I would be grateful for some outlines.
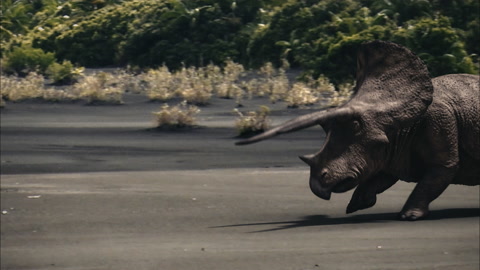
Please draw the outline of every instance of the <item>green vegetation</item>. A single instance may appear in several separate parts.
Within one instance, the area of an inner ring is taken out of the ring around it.
[[[37,71],[44,74],[47,70],[49,66],[55,63],[55,57],[53,53],[46,53],[41,49],[24,46],[25,47],[14,47],[13,49],[4,60],[4,71],[8,74],[16,74],[23,77],[27,75],[28,73]]]
[[[19,47],[14,47],[12,51],[7,54],[2,61],[2,71],[6,74],[24,77],[33,72],[42,75],[48,76],[54,84],[72,84],[78,79],[83,71],[83,68],[76,68],[69,60],[65,60],[61,63],[56,62],[55,55],[52,53],[46,53],[41,49],[37,48],[33,48],[30,46],[23,46]]]
[[[276,67],[281,67],[287,59],[291,66],[301,68],[304,72],[303,76],[316,78],[322,73],[336,84],[352,80],[356,65],[355,56],[360,43],[374,39],[390,40],[406,46],[419,55],[427,64],[433,77],[448,73],[477,73],[480,37],[479,1],[475,0],[305,0],[301,1],[285,0],[147,0],[143,1],[123,0],[7,0],[2,2],[0,27],[1,51],[4,72],[16,73],[25,76],[34,70],[60,83],[73,82],[76,72],[74,66],[99,67],[128,65],[141,68],[158,68],[164,66],[173,71],[191,67],[205,67],[211,64],[222,67],[229,59],[248,68],[259,68],[270,62]],[[227,96],[235,96],[236,89],[223,89]]]
[[[62,85],[65,84],[72,84],[77,81],[80,77],[84,69],[82,68],[75,68],[72,63],[68,60],[64,60],[61,64],[56,62],[49,65],[46,71],[47,76],[52,79],[53,83]]]
[[[472,33],[478,33],[478,1],[447,1],[456,3],[451,8],[458,11],[458,14],[443,8],[441,1],[401,1],[385,0],[375,1],[325,0],[323,1],[301,1],[288,5],[273,15],[270,23],[253,38],[251,46],[251,58],[256,66],[270,60],[278,65],[283,57],[287,57],[293,66],[299,66],[309,71],[315,77],[322,73],[337,83],[353,77],[356,65],[355,59],[358,46],[363,42],[375,39],[389,40],[407,46],[425,60],[433,76],[460,72],[473,73],[478,72],[478,62],[474,65],[473,61],[478,61],[478,46],[473,50],[474,43],[479,38]]]

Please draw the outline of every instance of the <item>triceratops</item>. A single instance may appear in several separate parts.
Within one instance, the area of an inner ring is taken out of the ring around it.
[[[320,124],[327,133],[324,146],[318,153],[299,157],[311,167],[309,184],[312,192],[320,198],[329,200],[332,192],[339,193],[348,191],[356,187],[346,211],[350,213],[371,207],[376,203],[376,195],[383,192],[399,181],[418,182],[398,216],[403,220],[415,220],[425,217],[429,212],[429,204],[434,200],[451,184],[480,185],[480,77],[475,75],[459,74],[445,75],[431,79],[424,63],[413,53],[400,45],[383,41],[372,41],[361,45],[357,58],[357,72],[353,98],[342,106],[312,113],[298,117],[263,133],[236,143],[240,145],[254,143],[281,134],[295,131]]]

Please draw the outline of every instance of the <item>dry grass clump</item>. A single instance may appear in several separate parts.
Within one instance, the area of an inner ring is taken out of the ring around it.
[[[324,106],[340,106],[349,100],[352,94],[352,84],[341,84],[336,91],[335,86],[323,75],[316,79],[309,79],[305,82],[298,82],[291,84],[287,76],[287,64],[277,69],[271,63],[267,63],[257,72],[246,72],[242,65],[229,60],[221,67],[211,64],[205,67],[185,67],[173,73],[165,66],[136,75],[125,70],[118,70],[113,73],[100,72],[93,75],[84,75],[77,83],[62,90],[54,88],[46,88],[44,77],[33,72],[24,78],[2,76],[2,98],[6,101],[17,101],[29,99],[38,99],[56,102],[84,99],[90,104],[122,104],[123,94],[127,92],[144,94],[151,100],[165,102],[174,98],[181,98],[190,104],[199,106],[208,104],[213,96],[220,98],[235,99],[236,105],[241,106],[244,98],[267,97],[272,103],[285,102],[288,107],[295,107],[307,106],[318,103]]]
[[[242,106],[242,101],[245,95],[245,92],[241,78],[245,73],[245,70],[243,66],[230,60],[227,60],[223,69],[218,74],[218,69],[216,73],[210,73],[208,74],[214,86],[217,97],[231,99],[233,98],[238,106]]]
[[[225,63],[224,69],[211,64],[205,67],[198,68],[192,67],[187,68],[185,67],[178,71],[172,73],[165,67],[150,71],[141,75],[142,79],[145,83],[147,96],[152,100],[165,101],[175,97],[180,97],[185,100],[190,104],[200,105],[199,106],[208,104],[211,98],[215,95],[220,98],[235,98],[237,102],[240,102],[244,94],[243,90],[239,85],[239,78],[244,72],[243,66],[230,60]]]
[[[350,83],[345,83],[338,86],[338,90],[336,90],[334,85],[329,80],[326,76],[322,75],[317,79],[308,79],[305,83],[301,82],[297,82],[291,85],[286,75],[286,65],[276,70],[271,63],[266,63],[259,71],[260,78],[251,80],[243,83],[243,86],[248,94],[249,98],[256,96],[268,96],[271,103],[282,101],[286,102],[288,107],[295,108],[302,106],[312,105],[316,103],[322,103],[326,106],[339,106],[345,103],[351,98],[353,85]]]
[[[139,76],[144,84],[146,93],[150,100],[166,101],[175,97],[179,97],[194,105],[206,105],[214,95],[220,98],[235,99],[236,104],[241,106],[244,98],[247,94],[249,98],[267,96],[272,103],[286,100],[288,107],[297,107],[314,103],[335,96],[334,102],[338,102],[334,86],[322,75],[318,80],[303,84],[291,85],[286,74],[287,64],[277,70],[271,63],[267,63],[259,70],[257,74],[249,79],[244,79],[246,72],[242,65],[228,59],[223,68],[211,64],[205,67],[198,68],[192,67],[182,69],[172,73],[165,67],[150,71]]]
[[[141,78],[145,83],[145,91],[147,96],[150,100],[159,101],[167,101],[175,96],[175,86],[173,76],[166,66],[161,67],[161,68],[153,70],[149,70],[148,72],[141,74]]]
[[[330,82],[329,78],[322,74],[315,80],[311,79],[313,78],[307,79],[307,84],[312,88],[319,94],[325,96],[331,95],[335,90],[335,86]]]
[[[259,75],[261,76],[258,80],[253,82],[254,85],[256,85],[256,90],[254,95],[261,96],[269,96],[270,102],[275,103],[282,100],[286,97],[290,87],[289,81],[286,75],[286,70],[282,68],[278,69],[278,70],[273,67],[272,63],[269,62],[262,66],[259,71]]]
[[[211,86],[205,83],[199,82],[198,82],[193,86],[187,85],[181,93],[181,97],[186,100],[189,104],[193,104],[201,106],[204,105],[208,104],[212,96]]]
[[[214,87],[216,91],[216,95],[221,98],[234,98],[239,102],[239,97],[243,97],[243,90],[240,86],[240,82],[239,80],[241,76],[245,71],[243,66],[232,61],[228,60],[225,64],[225,66],[222,73],[221,69],[219,74],[211,73],[208,75],[215,79],[216,85],[215,83]],[[217,72],[220,70],[216,70]]]
[[[20,78],[9,76],[1,76],[1,96],[6,100],[14,102],[18,102],[23,100],[36,99],[42,97],[42,93],[44,89],[44,77],[36,73],[33,72],[28,74],[25,78]]]
[[[244,114],[237,109],[234,109],[234,112],[240,117],[236,120],[235,125],[236,129],[240,137],[245,137],[254,135],[262,132],[268,129],[270,122],[269,117],[270,111],[269,107],[265,106],[260,106],[259,110],[255,111],[250,111]]]
[[[119,87],[114,84],[112,75],[104,72],[100,72],[100,73],[88,76],[84,76],[79,82],[74,85],[74,91],[79,98],[86,99],[89,104],[122,104],[123,102],[122,98],[124,91]]]
[[[175,97],[180,97],[187,101],[188,103],[198,105],[207,105],[213,94],[213,85],[207,71],[208,67],[202,68],[194,68],[196,67],[185,68],[173,73],[169,71],[167,67],[164,66],[158,69],[152,70],[140,75],[145,85],[145,92],[150,100],[159,101],[166,101]]]
[[[317,80],[307,79],[307,85],[311,88],[313,93],[317,96],[319,102],[323,103],[324,106],[329,107],[335,107],[340,106],[349,101],[353,93],[354,84],[350,83],[344,83],[337,86],[338,89],[336,90],[335,86],[331,83],[327,77],[321,74]]]
[[[80,99],[77,96],[65,90],[48,88],[43,91],[42,96],[41,98],[46,101],[51,102],[69,102],[74,101]]]
[[[270,98],[269,98],[272,103],[276,103],[278,101],[284,100],[287,96],[290,89],[291,89],[290,86],[288,78],[287,78],[285,70],[281,69],[280,69],[276,76],[272,79],[274,80],[269,81],[270,87]]]
[[[246,90],[245,91],[247,95],[248,99],[252,99],[255,96],[262,97],[266,94],[265,93],[261,93],[263,95],[260,95],[259,88],[260,90],[260,82],[258,79],[254,78],[249,80],[241,82],[241,87]]]
[[[102,72],[95,75],[89,76],[84,76],[69,90],[57,89],[45,87],[45,80],[43,76],[36,73],[31,73],[24,78],[1,76],[2,83],[1,96],[8,101],[18,102],[24,100],[31,100],[36,99],[51,102],[58,102],[71,101],[81,99],[86,99],[88,103],[95,104],[121,104],[122,100],[123,90],[119,87],[115,86],[114,77],[110,74]]]
[[[285,102],[286,102],[288,107],[292,108],[296,108],[305,105],[311,105],[317,102],[318,100],[318,96],[314,93],[314,89],[310,88],[306,84],[301,82],[296,82],[288,92],[285,98]]]
[[[344,83],[339,85],[338,86],[338,91],[335,91],[332,96],[328,99],[328,106],[334,106],[332,107],[340,106],[344,104],[350,100],[353,94],[354,84],[352,83]]]
[[[256,76],[248,80],[244,79],[240,79],[245,72],[242,66],[228,61],[221,75],[219,68],[215,69],[211,67],[207,77],[216,79],[215,82],[211,79],[210,80],[217,96],[223,98],[235,98],[237,104],[241,105],[243,99],[247,94],[249,99],[256,97],[263,97],[267,96],[272,103],[283,101],[286,102],[288,107],[296,107],[312,105],[316,103],[322,103],[326,106],[338,106],[348,101],[352,93],[350,89],[351,84],[338,85],[340,90],[336,91],[334,86],[326,76],[322,75],[316,80],[311,79],[304,83],[298,82],[292,85],[287,76],[288,63],[277,69],[269,62],[260,68]]]
[[[222,83],[222,84],[216,86],[218,92],[216,93],[224,93],[222,94],[218,94],[219,97],[224,98],[232,99],[233,98],[238,106],[241,106],[245,95],[245,91],[241,84],[227,83]]]
[[[8,76],[1,76],[1,97],[5,107],[5,100],[14,102],[18,102],[28,100],[41,100],[51,102],[59,102],[77,100],[76,96],[64,90],[58,90],[51,88],[45,88],[45,80],[43,76],[33,72],[30,73],[24,78]]]
[[[191,104],[200,105],[205,105],[209,103],[209,101],[213,95],[213,87],[211,81],[209,80],[204,68],[187,68],[189,69],[184,68],[179,72],[175,74],[175,76],[179,82],[178,86],[177,91],[182,98]]]
[[[144,92],[145,85],[144,87],[145,82],[142,76],[139,76],[132,73],[127,70],[126,70],[121,69],[116,71],[113,75],[112,84],[113,85],[123,90],[124,93],[131,93],[140,94]]]
[[[180,83],[181,87],[178,92],[180,97],[184,98],[189,103],[200,105],[206,105],[214,94],[215,95],[220,98],[235,98],[236,102],[240,104],[245,92],[240,86],[240,77],[245,71],[242,65],[235,63],[231,60],[227,60],[223,69],[217,66],[211,64],[202,68],[185,68],[174,75]]]
[[[154,112],[151,113],[154,115],[157,128],[164,129],[174,129],[191,127],[195,126],[196,122],[195,116],[201,111],[197,106],[187,104],[187,101],[184,101],[179,104],[171,107],[167,104],[162,105],[160,111]]]
[[[203,68],[200,69],[203,71],[205,77],[207,77],[210,82],[211,82],[213,87],[214,87],[222,83],[224,79],[224,76],[221,67],[210,63],[210,64]],[[214,88],[214,92],[216,92],[215,90]]]

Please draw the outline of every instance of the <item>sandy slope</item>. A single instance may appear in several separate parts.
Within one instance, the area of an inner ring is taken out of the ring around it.
[[[234,117],[230,113],[234,101],[215,100],[211,106],[204,108],[199,120],[206,127],[185,132],[158,132],[147,130],[152,127],[150,112],[160,106],[131,95],[123,106],[85,106],[81,104],[9,104],[1,113],[1,211],[1,269],[300,269],[479,269],[479,187],[451,186],[432,206],[433,211],[429,220],[417,222],[401,222],[394,219],[414,185],[401,182],[381,195],[375,207],[352,215],[343,214],[351,193],[333,195],[331,201],[321,201],[308,190],[308,170],[295,156],[313,152],[322,145],[323,131],[315,128],[252,146],[240,147],[233,145],[235,133],[231,127]],[[282,104],[272,105],[277,122],[305,112],[300,110],[283,110]],[[246,105],[253,108],[263,101],[257,100]]]

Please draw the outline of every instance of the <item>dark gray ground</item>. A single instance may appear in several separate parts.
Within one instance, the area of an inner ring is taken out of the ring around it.
[[[198,123],[204,127],[182,132],[160,132],[148,129],[153,127],[151,111],[159,109],[159,104],[146,102],[142,97],[129,96],[123,106],[86,106],[82,104],[8,104],[1,114],[1,269],[300,269],[479,269],[479,187],[451,186],[432,206],[432,214],[428,220],[413,222],[396,222],[395,217],[412,189],[413,184],[399,183],[380,196],[376,207],[350,215],[343,214],[352,192],[334,195],[330,201],[322,201],[310,193],[308,186],[308,168],[295,156],[314,152],[321,146],[324,135],[318,127],[250,146],[233,146],[235,132],[232,127],[235,116],[230,113],[233,108],[232,100],[214,100],[212,105],[202,109]],[[275,123],[308,111],[283,109],[283,104],[273,105]],[[265,101],[257,100],[246,104],[248,110]]]
[[[126,97],[126,105],[88,106],[81,104],[9,104],[1,112],[1,128],[2,173],[77,172],[133,170],[138,171],[149,170],[241,168],[250,167],[281,167],[304,166],[296,156],[309,153],[320,147],[325,134],[319,127],[282,137],[267,144],[244,147],[234,146],[236,133],[234,123],[237,116],[232,111],[235,107],[234,100],[215,99],[210,106],[202,107],[198,120],[199,127],[191,130],[161,132],[151,129],[155,126],[152,112],[160,109],[161,104],[149,102],[141,97],[133,95]],[[299,114],[308,112],[308,110],[287,110],[284,104],[270,105],[273,111],[272,116],[275,124]],[[243,111],[255,110],[268,100],[255,100],[247,103],[251,106],[239,109]]]

